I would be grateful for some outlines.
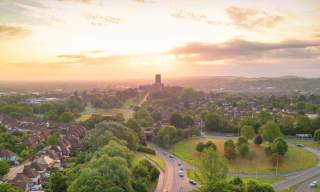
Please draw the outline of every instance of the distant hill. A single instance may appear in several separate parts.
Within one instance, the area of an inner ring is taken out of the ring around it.
[[[291,93],[299,93],[320,94],[320,78],[305,78],[290,76],[275,78],[268,78],[264,77],[260,78],[233,77],[227,76],[225,77],[195,77],[174,79],[168,80],[167,84],[194,88],[205,91],[237,92],[262,93],[286,94]]]

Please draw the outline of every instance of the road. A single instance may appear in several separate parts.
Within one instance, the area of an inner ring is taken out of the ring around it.
[[[182,161],[176,157],[170,159],[170,155],[164,150],[157,146],[151,144],[149,144],[153,146],[156,151],[157,155],[159,155],[166,163],[166,167],[165,171],[161,172],[156,190],[156,192],[187,192],[192,190],[196,187],[189,183],[189,180],[186,175],[186,172],[184,177],[180,177],[179,174],[179,170],[180,166],[178,164],[180,161],[182,164],[182,166],[185,170],[191,167],[187,164]]]
[[[312,181],[319,181],[320,179],[319,175],[318,177],[316,177],[309,179],[305,181],[300,184],[299,185],[299,186],[294,189],[294,192],[314,192],[317,190],[314,188],[310,188],[310,186],[309,186]]]
[[[302,171],[296,173],[286,177],[281,181],[274,184],[273,186],[276,191],[281,191],[281,190],[289,188],[295,185],[301,184],[303,187],[306,183],[310,184],[309,180],[316,176],[319,172],[320,174],[320,164],[317,164],[316,166],[306,170]],[[312,148],[306,147],[304,149],[312,153],[317,156],[318,159],[320,159],[320,151]],[[308,186],[305,190],[304,188],[299,186],[300,187],[296,188],[301,190],[294,190],[297,192],[303,192],[306,190],[308,191],[310,189],[309,186]]]

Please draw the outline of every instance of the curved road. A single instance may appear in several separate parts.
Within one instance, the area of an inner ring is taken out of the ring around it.
[[[156,190],[156,192],[187,192],[192,190],[196,188],[196,187],[189,183],[189,179],[187,177],[185,170],[191,167],[187,164],[182,161],[176,157],[172,158],[170,158],[170,154],[165,150],[155,145],[151,144],[148,145],[152,145],[158,155],[166,162],[166,170],[161,172]],[[184,168],[184,172],[185,176],[180,178],[179,174],[179,170],[180,166],[178,164],[179,162],[182,163],[182,167]]]

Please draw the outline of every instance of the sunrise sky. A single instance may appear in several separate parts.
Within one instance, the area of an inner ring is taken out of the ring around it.
[[[0,80],[98,80],[144,78],[149,77],[159,72],[169,77],[212,75],[210,76],[224,75],[257,77],[260,76],[277,76],[294,75],[308,77],[320,77],[320,0],[175,0],[0,0]]]

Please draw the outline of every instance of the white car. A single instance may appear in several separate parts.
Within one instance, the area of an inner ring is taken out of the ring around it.
[[[180,177],[184,177],[184,173],[182,172],[180,172],[179,175]]]
[[[311,182],[309,185],[311,188],[316,188],[318,186],[318,182],[316,181]]]

